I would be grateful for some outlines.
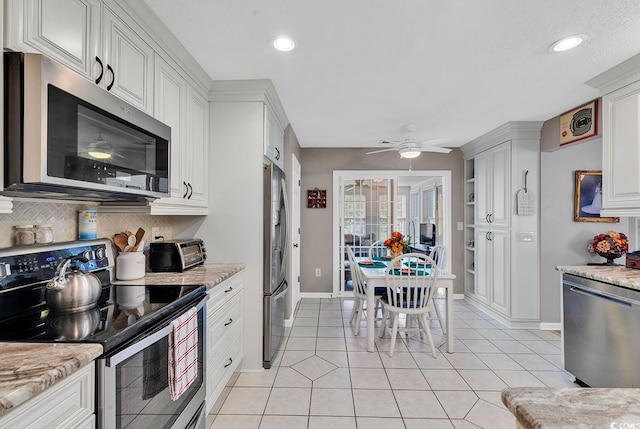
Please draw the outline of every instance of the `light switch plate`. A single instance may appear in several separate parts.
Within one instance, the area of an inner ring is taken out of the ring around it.
[[[533,232],[527,232],[521,231],[523,232],[517,232],[516,237],[516,241],[519,242],[534,242],[535,240],[535,233]]]
[[[458,231],[462,231],[463,229],[463,222],[457,222],[457,229]]]

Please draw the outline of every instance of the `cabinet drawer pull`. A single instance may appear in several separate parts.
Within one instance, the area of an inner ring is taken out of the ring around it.
[[[98,84],[99,84],[102,79],[104,72],[104,67],[102,62],[98,56],[95,57],[95,58],[100,67],[100,73],[98,77],[96,78],[95,83]]]
[[[227,293],[233,290],[233,287],[229,287],[228,289],[223,292]]]
[[[112,77],[112,81],[111,82],[107,87],[107,91],[110,91],[112,88],[115,82],[115,73],[112,67],[108,64],[107,65],[107,70],[111,72]]]
[[[226,368],[230,366],[233,362],[232,358],[229,358],[229,364],[228,362],[225,366],[224,364],[224,368]]]
[[[187,183],[187,185],[189,189],[189,194],[187,198],[187,199],[191,199],[191,198],[193,194],[193,189],[190,183]]]
[[[228,322],[223,325],[226,326],[227,326],[233,323],[233,319],[231,317]]]
[[[491,215],[487,214],[486,214],[485,218],[488,224],[489,222],[490,224],[489,216]]]
[[[183,193],[183,198],[186,198],[189,192],[189,189],[187,183],[183,181],[183,186],[185,190],[184,195]]]

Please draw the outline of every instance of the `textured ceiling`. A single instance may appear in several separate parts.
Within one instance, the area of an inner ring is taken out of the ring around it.
[[[214,80],[267,78],[272,80],[302,147],[377,147],[380,139],[405,139],[405,124],[414,122],[418,127],[413,137],[421,140],[445,139],[441,146],[459,146],[508,121],[546,120],[599,96],[597,91],[585,85],[585,81],[640,52],[640,1],[636,0],[394,0],[145,0]],[[585,33],[591,38],[574,50],[562,53],[549,53],[548,47],[563,36]],[[298,42],[297,50],[287,53],[276,52],[268,46],[270,39],[281,33],[291,34]]]

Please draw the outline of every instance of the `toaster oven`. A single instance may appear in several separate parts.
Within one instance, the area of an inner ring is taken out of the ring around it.
[[[202,239],[184,239],[180,240],[168,240],[150,243],[149,256],[149,268],[154,272],[182,272],[195,266],[204,264],[206,257],[206,251]]]

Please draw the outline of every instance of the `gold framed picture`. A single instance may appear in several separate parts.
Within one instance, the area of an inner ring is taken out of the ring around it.
[[[615,223],[619,222],[619,217],[601,217],[600,212],[602,208],[602,171],[595,171],[579,170],[575,172],[574,214],[574,221],[579,222],[604,222]]]
[[[565,113],[560,116],[560,146],[565,145],[596,136],[598,135],[598,99],[592,101]]]

